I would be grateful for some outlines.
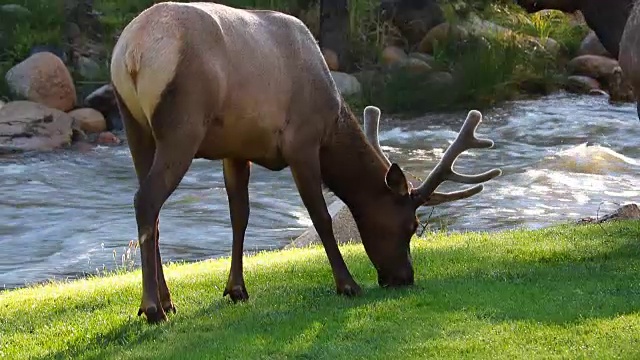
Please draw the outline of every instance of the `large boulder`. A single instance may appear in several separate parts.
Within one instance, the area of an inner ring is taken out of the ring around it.
[[[599,55],[582,55],[574,58],[567,64],[568,70],[571,75],[582,75],[591,77],[598,80],[605,79],[611,76],[616,68],[619,67],[617,60]]]
[[[581,75],[573,75],[568,77],[565,86],[567,91],[574,93],[583,94],[589,94],[601,89],[600,83],[596,80],[590,77]]]
[[[392,65],[406,59],[407,55],[404,50],[398,47],[394,46],[388,46],[383,49],[381,56],[382,63],[385,65]]]
[[[518,33],[510,29],[481,18],[475,14],[471,14],[468,19],[460,25],[471,35],[485,37],[493,36],[508,37],[516,37],[522,42],[531,46],[539,47],[544,49],[551,54],[555,55],[559,53],[561,46],[557,41],[549,37],[542,38]]]
[[[333,202],[328,206],[328,210],[331,217],[335,240],[339,244],[351,242],[361,242],[360,235],[357,226],[349,209],[340,199],[334,198]],[[319,236],[314,226],[311,226],[291,243],[286,246],[286,248],[294,248],[305,247],[321,243]]]
[[[441,23],[430,30],[420,42],[418,46],[418,51],[423,53],[432,54],[438,43],[440,46],[450,41],[458,41],[467,37],[468,33],[465,29],[457,25],[452,25],[448,23]]]
[[[31,101],[40,103],[48,107],[64,111],[69,111],[75,106],[76,100],[76,95],[74,83],[70,73],[61,59],[53,53],[47,52],[39,52],[32,55],[9,70],[5,76],[8,85],[11,91],[16,94]]]
[[[580,47],[577,53],[578,56],[583,55],[595,55],[613,58],[610,53],[606,50],[598,38],[594,31],[590,31],[581,43]]]
[[[114,90],[111,84],[105,84],[88,95],[84,100],[84,106],[95,109],[102,113],[106,120],[108,130],[122,130],[123,128],[122,120],[118,109]]]
[[[322,52],[324,58],[326,63],[327,63],[328,67],[331,71],[338,71],[340,66],[338,57],[336,53],[333,50],[329,49],[323,49]]]
[[[410,47],[412,47],[420,42],[429,31],[434,27],[446,21],[445,20],[444,14],[437,0],[426,0],[418,2],[411,0],[381,0],[380,7],[383,13],[382,20],[390,20],[393,25],[399,30],[402,35],[408,42]]]
[[[70,144],[72,137],[72,128],[73,118],[67,113],[51,108],[39,103],[28,101],[14,101],[6,104],[0,109],[0,152],[31,151],[46,151]]]

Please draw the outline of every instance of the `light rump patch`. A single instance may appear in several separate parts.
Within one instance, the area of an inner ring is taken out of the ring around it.
[[[150,121],[164,91],[174,77],[181,58],[181,51],[182,33],[178,24],[167,14],[157,8],[153,9],[149,8],[131,21],[122,33],[123,41],[118,41],[114,48],[112,58],[121,60],[111,62],[112,80],[120,95],[136,120],[140,122]],[[144,16],[147,11],[152,11],[152,16]]]

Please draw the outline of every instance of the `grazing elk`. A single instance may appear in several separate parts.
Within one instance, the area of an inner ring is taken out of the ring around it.
[[[158,242],[158,217],[162,206],[179,184],[195,157],[223,161],[223,174],[228,197],[233,238],[231,266],[223,296],[229,295],[234,302],[248,299],[243,276],[242,259],[243,245],[249,214],[248,185],[251,162],[276,172],[289,167],[302,200],[321,239],[333,273],[338,293],[352,297],[362,291],[350,274],[334,238],[331,219],[322,194],[323,183],[348,205],[358,226],[365,250],[376,269],[380,286],[412,285],[414,276],[408,244],[417,226],[415,210],[422,205],[440,203],[472,196],[482,190],[482,183],[501,174],[497,168],[479,175],[461,175],[451,169],[457,155],[470,148],[487,148],[493,146],[492,140],[476,139],[474,133],[481,120],[480,112],[471,111],[458,137],[425,182],[412,189],[399,165],[390,163],[377,147],[369,143],[357,120],[342,99],[316,42],[304,23],[294,17],[272,11],[247,11],[212,3],[183,3],[167,2],[156,4],[142,12],[125,27],[113,51],[111,63],[111,77],[139,183],[134,202],[141,256],[143,293],[138,315],[145,314],[149,322],[166,321],[166,312],[175,310],[163,273]],[[451,193],[434,192],[445,179],[478,186]],[[370,106],[365,112],[367,118],[377,120],[380,111]]]
[[[608,52],[618,60],[623,75],[629,79],[637,101],[637,112],[640,120],[640,1],[636,0],[513,0],[531,14],[542,10],[549,9],[570,13],[581,11],[587,24],[595,33],[602,44]]]

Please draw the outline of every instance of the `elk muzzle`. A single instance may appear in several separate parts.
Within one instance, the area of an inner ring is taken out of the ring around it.
[[[414,284],[414,272],[410,256],[407,261],[393,269],[378,269],[378,283],[380,287],[398,287],[409,286]]]

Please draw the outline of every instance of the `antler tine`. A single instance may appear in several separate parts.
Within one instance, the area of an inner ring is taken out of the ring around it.
[[[483,185],[478,185],[463,190],[447,193],[441,193],[435,192],[436,188],[442,183],[447,180],[467,184],[476,184],[487,181],[502,174],[501,169],[493,169],[483,173],[474,175],[464,174],[459,173],[453,170],[453,165],[459,156],[465,151],[472,148],[490,148],[495,144],[492,140],[481,138],[477,138],[475,132],[482,120],[482,114],[476,110],[470,110],[466,119],[453,143],[448,147],[440,161],[425,180],[414,192],[417,202],[416,206],[425,205],[433,205],[465,198],[475,195],[483,190]]]
[[[367,140],[382,159],[386,163],[387,167],[391,167],[391,162],[381,149],[379,141],[379,122],[381,113],[380,109],[374,106],[367,106],[364,110],[363,119],[364,117],[364,132]]]

